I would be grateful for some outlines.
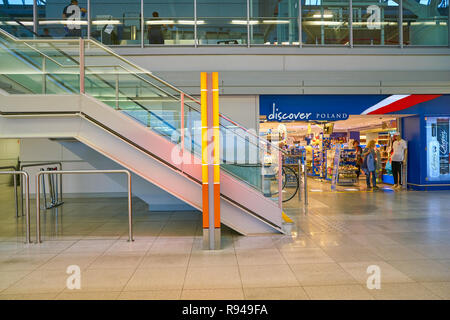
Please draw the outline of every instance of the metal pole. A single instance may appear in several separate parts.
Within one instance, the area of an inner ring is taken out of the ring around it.
[[[352,49],[353,47],[353,12],[353,7],[352,0],[348,0],[350,1],[349,6],[349,40],[349,44]]]
[[[298,161],[298,200],[301,201],[301,187],[300,182],[302,178],[302,164],[300,158]]]
[[[13,175],[14,185],[14,189],[15,205],[16,215],[17,219],[19,217],[18,208],[18,201],[17,184],[17,178],[16,174]]]
[[[20,174],[24,176],[25,186],[25,193],[26,201],[25,199],[26,211],[26,235],[27,239],[26,240],[29,245],[31,242],[30,222],[30,208],[29,189],[29,177],[28,173],[24,172]]]
[[[184,106],[184,93],[181,93],[180,100],[181,104],[180,108],[181,116],[180,122],[181,140],[181,158],[182,156],[181,166],[182,172],[183,170],[184,159],[185,143],[185,128],[184,121],[185,123]]]
[[[304,164],[302,165],[303,173],[303,183],[304,195],[304,199],[305,207],[308,203],[308,198],[307,181],[307,174],[306,165]]]
[[[87,0],[87,39],[90,40],[91,30],[91,1],[89,0]]]
[[[25,200],[26,206],[26,243],[31,243],[30,234],[30,216],[29,195],[29,176],[26,172],[22,171],[18,171],[14,170],[16,171],[0,171],[0,174],[11,175],[15,177],[17,176],[15,175],[20,175],[20,177],[24,177],[25,192],[26,202]],[[16,215],[18,218],[17,204],[17,200],[16,203]]]
[[[44,181],[44,175],[53,174],[59,175],[68,174],[121,174],[127,174],[128,194],[128,211],[129,233],[129,237],[128,241],[134,241],[133,237],[132,218],[132,208],[131,175],[129,171],[125,170],[87,170],[65,171],[59,170],[61,171],[40,171],[36,176],[36,238],[36,242],[41,244],[40,215],[40,186],[39,182],[41,175]]]
[[[40,177],[43,171],[40,171],[36,176],[36,243],[41,243],[40,226]]]
[[[115,101],[116,109],[119,110],[119,73],[117,72],[117,68],[115,68],[116,73],[115,86]]]
[[[250,0],[247,0],[247,47],[250,48]]]
[[[33,36],[35,39],[37,32],[38,34],[38,19],[37,4],[37,0],[33,0],[33,28],[34,36]]]
[[[282,154],[280,148],[278,151],[278,206],[282,211]]]
[[[133,242],[134,241],[133,236],[133,229],[132,224],[133,226],[132,215],[132,192],[131,187],[132,189],[131,182],[131,176],[130,172],[126,171],[127,176],[128,192],[128,212],[129,232],[129,237],[128,241],[131,242]]]
[[[43,56],[42,69],[42,93],[45,94],[46,94],[46,60],[45,56]]]
[[[298,9],[299,10],[298,15],[299,15],[298,22],[299,41],[299,47],[302,48],[303,44],[303,38],[302,31],[303,33],[302,18],[302,0],[299,0]]]
[[[144,48],[144,36],[145,30],[144,32],[145,27],[144,14],[144,2],[145,1],[141,0],[141,33],[141,48]]]
[[[403,33],[403,0],[400,0],[399,5],[399,28],[398,26],[399,34],[399,42],[400,48],[403,48],[404,44]]]
[[[197,0],[194,0],[194,45],[196,49],[198,45],[197,22]]]
[[[80,75],[80,94],[84,94],[85,92],[85,53],[84,42],[83,38],[80,38],[79,41],[79,48],[80,50],[79,55]]]

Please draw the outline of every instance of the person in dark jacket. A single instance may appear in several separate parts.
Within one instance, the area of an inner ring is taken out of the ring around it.
[[[376,185],[376,181],[377,157],[375,149],[375,145],[376,145],[374,140],[370,140],[367,145],[363,152],[364,161],[362,166],[366,176],[367,189],[371,189],[370,181],[372,177],[373,190],[374,189],[379,189]]]
[[[155,23],[157,24],[153,24],[149,25],[148,29],[148,33],[149,43],[152,44],[164,44],[163,27],[163,25],[159,24]],[[151,13],[154,19],[151,21],[157,21],[159,17],[159,13],[155,11],[155,12]]]

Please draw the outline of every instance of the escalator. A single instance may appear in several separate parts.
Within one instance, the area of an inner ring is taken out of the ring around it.
[[[200,107],[197,100],[116,54],[108,48],[93,40],[52,39],[20,40],[0,29],[0,138],[43,138],[62,139],[73,138],[114,161],[123,167],[200,211],[202,204],[201,179],[201,140]],[[221,146],[221,213],[222,223],[243,234],[248,235],[281,232],[282,210],[276,195],[267,191],[267,184],[262,175],[264,157],[270,154],[274,167],[279,160],[280,150],[226,117],[220,116]],[[277,190],[278,179],[271,179],[268,187]]]

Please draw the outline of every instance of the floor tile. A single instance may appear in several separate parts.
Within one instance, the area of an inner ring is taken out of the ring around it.
[[[373,289],[369,291],[376,299],[383,300],[440,300],[441,298],[437,295],[433,293],[424,286],[420,284],[416,283],[389,283],[385,284],[382,284],[380,289]]]
[[[178,300],[181,294],[181,290],[157,290],[153,291],[125,291],[121,292],[118,298],[120,300]]]
[[[239,266],[243,287],[282,287],[299,286],[299,283],[290,268],[286,265],[270,265],[266,266]]]
[[[309,297],[314,300],[374,300],[373,296],[366,291],[361,285],[338,285],[336,286],[305,286],[304,289]]]
[[[121,292],[84,292],[80,292],[76,290],[73,290],[69,291],[65,291],[59,294],[55,299],[58,300],[115,300],[119,297],[120,293]]]
[[[345,271],[351,275],[361,284],[366,285],[368,278],[374,273],[367,273],[368,267],[371,266],[378,266],[380,270],[381,283],[394,283],[413,282],[412,279],[389,263],[382,261],[368,261],[364,262],[350,262],[338,263]]]
[[[436,261],[430,260],[403,260],[399,261],[390,261],[389,263],[415,281],[422,282],[437,281],[446,282],[450,281],[450,269],[441,264]]]
[[[187,290],[183,290],[181,296],[181,300],[243,300],[244,296],[242,288],[235,288],[233,289],[205,289]]]
[[[427,288],[429,290],[443,299],[450,300],[450,282],[421,282],[420,284]]]
[[[187,271],[186,278],[184,285],[184,290],[191,289],[209,289],[218,288],[222,289],[229,288],[242,288],[241,280],[240,279],[239,270],[237,266],[218,266],[196,267],[190,266]]]
[[[278,249],[236,249],[236,255],[239,265],[269,265],[282,264],[286,264],[286,261],[279,251]]]
[[[335,262],[320,248],[291,248],[289,249],[280,249],[281,253],[286,260],[288,264],[315,263],[330,263]]]
[[[354,278],[343,269],[339,264],[333,263],[322,263],[318,264],[306,264],[290,265],[291,268],[301,286],[324,285],[357,284],[357,282]]]
[[[137,269],[129,281],[123,291],[143,291],[166,290],[182,290],[183,285],[186,274],[186,267],[154,267],[148,268]]]
[[[306,293],[302,287],[284,287],[280,288],[244,288],[245,299],[250,300],[308,300],[309,298]]]

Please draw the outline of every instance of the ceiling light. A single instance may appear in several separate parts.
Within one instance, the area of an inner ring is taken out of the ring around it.
[[[289,24],[290,21],[288,20],[263,20],[263,23],[268,24]]]
[[[333,14],[322,14],[324,15],[320,14],[314,14],[313,17],[316,18],[332,18],[333,16]]]
[[[193,20],[178,20],[178,24],[193,25],[195,25],[195,21]],[[197,20],[196,23],[197,25],[201,24],[205,24],[205,21],[203,20]]]
[[[175,23],[174,20],[149,20],[151,21],[146,21],[146,24],[149,25],[158,25],[173,24]]]
[[[118,25],[122,23],[118,20],[96,20],[91,22],[93,23],[91,24],[96,25],[103,25],[107,24],[114,25]]]

